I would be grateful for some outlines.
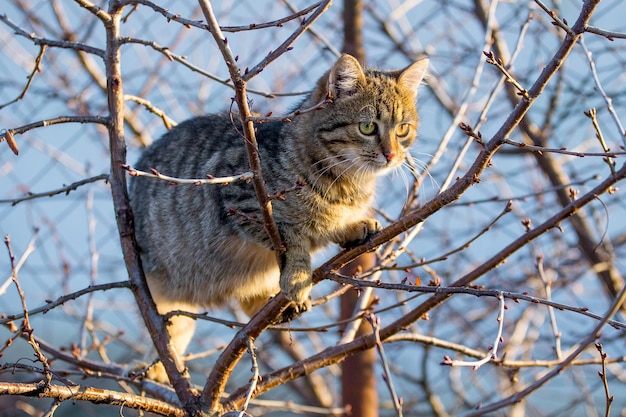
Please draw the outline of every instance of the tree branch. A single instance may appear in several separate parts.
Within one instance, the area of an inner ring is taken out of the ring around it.
[[[104,58],[105,54],[104,50],[80,43],[74,42],[52,40],[36,36],[36,35],[25,31],[15,24],[5,15],[0,15],[0,21],[4,22],[8,26],[15,31],[16,34],[32,41],[36,45],[63,48],[83,51]]]
[[[41,313],[45,314],[49,311],[58,306],[64,304],[68,301],[76,299],[84,295],[99,291],[105,291],[110,289],[123,288],[128,288],[130,284],[128,281],[120,281],[111,283],[95,285],[91,285],[85,288],[70,294],[63,295],[54,301],[50,301],[45,305],[37,308],[31,309],[27,312],[30,316]],[[24,313],[19,314],[10,314],[0,319],[0,325],[5,324],[17,319],[24,317]]]
[[[96,176],[77,181],[69,185],[51,191],[39,193],[29,193],[27,196],[14,199],[0,199],[0,204],[5,203],[9,203],[14,206],[22,202],[39,198],[46,197],[50,197],[55,195],[62,194],[68,195],[72,191],[78,190],[78,187],[101,180],[108,181],[110,175],[106,174],[101,174]]]
[[[265,58],[254,67],[248,71],[247,69],[242,77],[241,76],[242,81],[248,82],[272,62],[285,53],[292,49],[291,45],[329,8],[332,0],[325,0],[320,2],[316,10],[306,19],[302,23],[276,50],[269,52]],[[207,0],[199,0],[203,2]],[[235,80],[232,81],[237,85],[236,84]]]
[[[247,153],[249,158],[250,170],[254,173],[253,184],[260,207],[264,225],[273,248],[277,255],[279,266],[285,250],[285,246],[272,215],[271,199],[266,190],[264,182],[253,123],[249,118],[251,115],[246,94],[246,85],[249,80],[271,62],[288,50],[289,45],[303,33],[304,29],[319,17],[330,5],[330,0],[321,3],[317,10],[277,50],[271,53],[251,71],[242,76],[240,69],[224,35],[221,31],[209,1],[205,0],[198,0],[207,21],[207,27],[211,33],[223,57],[234,85],[236,94],[235,100],[237,105],[245,139]],[[211,410],[216,410],[220,408],[219,401],[229,376],[235,365],[241,358],[246,348],[245,340],[254,340],[286,308],[287,300],[282,293],[273,299],[272,303],[264,308],[240,331],[220,356],[209,376],[201,396],[203,404]]]
[[[361,254],[370,251],[420,223],[439,210],[459,198],[467,190],[479,181],[480,174],[485,170],[495,152],[504,144],[506,139],[541,94],[552,77],[560,68],[579,38],[596,8],[598,0],[585,2],[577,21],[572,28],[573,34],[565,36],[559,48],[528,91],[528,97],[522,99],[500,128],[481,151],[467,173],[445,191],[423,206],[384,229],[367,243],[352,249],[343,251],[315,270],[313,276],[314,282],[318,282]],[[514,242],[508,245],[486,262],[471,272],[455,281],[452,286],[466,286],[482,275],[498,266],[509,256],[529,242],[551,229],[570,216],[579,209],[605,192],[617,182],[626,177],[626,164],[615,175],[608,178],[578,200],[573,202],[536,228],[527,232]],[[371,335],[358,338],[347,344],[329,348],[305,360],[267,375],[258,386],[257,395],[287,381],[339,362],[352,353],[374,347],[376,338]],[[407,327],[433,308],[445,301],[450,295],[436,294],[422,304],[380,331],[381,341]],[[242,392],[236,390],[227,400],[225,407],[232,407],[242,400]],[[268,308],[277,302],[273,299]]]
[[[165,175],[152,168],[151,173],[143,171],[137,170],[127,165],[124,165],[124,169],[128,171],[130,176],[139,176],[157,179],[166,181],[173,185],[178,184],[197,185],[195,186],[206,185],[214,185],[219,184],[223,185],[239,181],[248,181],[252,179],[254,175],[250,172],[246,172],[241,174],[224,177],[213,177],[207,174],[207,178],[188,179],[184,178],[178,178]]]
[[[103,404],[116,405],[173,417],[186,417],[185,410],[171,405],[165,402],[143,396],[119,392],[110,390],[87,387],[63,385],[50,385],[47,390],[42,391],[38,383],[13,383],[0,381],[0,395],[20,395],[29,397],[46,398],[53,398],[62,401],[87,401],[97,404]]]
[[[134,233],[133,215],[129,202],[126,183],[126,172],[123,167],[126,163],[126,146],[124,134],[124,98],[120,60],[120,40],[119,31],[122,8],[115,2],[111,2],[109,12],[111,19],[105,23],[107,45],[105,59],[108,101],[110,116],[108,125],[111,159],[111,174],[110,179],[112,195],[123,255],[131,284],[131,288],[139,306],[140,311],[173,386],[185,410],[192,416],[199,416],[199,408],[195,397],[192,392],[188,374],[184,365],[170,344],[166,326],[158,312],[149,292],[138,251]]]
[[[35,60],[35,64],[33,69],[28,78],[26,85],[20,94],[16,98],[12,100],[7,103],[0,105],[0,110],[5,107],[14,103],[15,103],[24,98],[34,79],[35,74],[41,71],[40,65],[44,55],[46,49],[46,45],[40,45],[40,50],[38,55]]]

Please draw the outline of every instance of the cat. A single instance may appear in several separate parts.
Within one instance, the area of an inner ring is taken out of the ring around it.
[[[303,112],[290,120],[256,124],[256,135],[263,174],[268,193],[283,193],[282,197],[273,201],[273,216],[286,248],[283,264],[279,266],[260,216],[259,204],[251,183],[243,181],[222,185],[172,185],[160,179],[133,176],[129,188],[140,254],[152,296],[161,314],[176,310],[194,311],[235,299],[250,317],[281,290],[291,302],[291,314],[298,314],[310,308],[311,272],[311,252],[332,242],[344,247],[365,240],[380,229],[380,222],[370,217],[376,177],[402,165],[416,136],[419,120],[416,106],[417,90],[427,71],[428,59],[421,59],[402,70],[386,71],[362,67],[354,57],[345,54],[322,76],[309,96],[300,104],[300,109],[311,109],[326,101],[324,108]],[[181,178],[198,178],[228,176],[249,171],[249,166],[241,126],[236,115],[223,114],[197,117],[179,124],[143,152],[135,168],[144,171],[154,169],[165,175]],[[193,335],[195,322],[187,316],[173,316],[168,327],[176,353],[183,354]],[[156,367],[149,376],[161,381],[167,380],[164,369]]]

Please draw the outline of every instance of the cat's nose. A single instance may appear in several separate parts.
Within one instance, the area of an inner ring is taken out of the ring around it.
[[[396,156],[395,152],[387,151],[383,153],[384,157],[386,158],[387,162],[391,162]]]

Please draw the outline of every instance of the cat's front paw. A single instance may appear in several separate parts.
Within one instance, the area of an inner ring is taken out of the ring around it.
[[[277,324],[289,322],[296,318],[306,311],[308,311],[311,307],[311,302],[308,298],[304,304],[299,305],[293,302],[290,303],[286,309],[282,312],[277,321]]]
[[[290,321],[311,308],[311,302],[310,297],[311,285],[307,283],[301,283],[295,279],[291,286],[284,291],[286,298],[290,300],[290,305],[283,312],[280,318],[280,322],[285,322]]]
[[[368,241],[376,233],[381,230],[381,225],[378,220],[371,218],[367,218],[354,223],[348,226],[344,232],[343,240],[339,244],[345,248],[349,248],[357,246]]]

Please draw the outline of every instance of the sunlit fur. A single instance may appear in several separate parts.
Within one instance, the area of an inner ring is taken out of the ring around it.
[[[192,310],[222,303],[230,299],[238,300],[247,314],[254,314],[275,294],[282,290],[293,303],[292,313],[298,313],[310,307],[311,269],[310,253],[332,242],[342,245],[362,241],[379,229],[378,221],[369,218],[376,177],[398,167],[405,161],[407,149],[415,139],[419,122],[415,104],[417,88],[425,74],[428,60],[421,60],[402,70],[388,72],[362,68],[354,58],[344,54],[318,82],[312,93],[300,106],[301,110],[311,109],[326,101],[323,109],[305,111],[290,122],[269,122],[258,125],[256,132],[264,177],[269,194],[293,189],[301,180],[304,186],[273,201],[273,215],[287,249],[280,269],[262,223],[257,200],[251,183],[239,182],[223,186],[171,185],[164,181],[142,177],[133,178],[130,191],[139,248],[150,288],[161,313],[178,309]],[[177,126],[144,152],[136,167],[144,172],[153,168],[166,175],[182,178],[203,178],[207,175],[228,176],[248,171],[248,160],[240,128],[229,115],[210,115],[189,120]],[[170,330],[176,350],[182,354],[191,338],[194,322],[181,316],[173,318]],[[376,133],[367,135],[358,131],[360,123],[376,123]],[[161,369],[151,375],[164,381],[165,375]]]

